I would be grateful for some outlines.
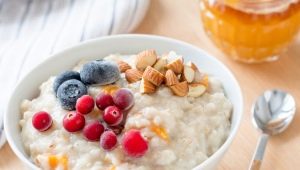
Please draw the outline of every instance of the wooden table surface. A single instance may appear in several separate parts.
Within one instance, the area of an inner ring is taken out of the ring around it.
[[[259,134],[252,125],[250,119],[250,106],[257,96],[267,89],[274,88],[284,89],[294,95],[298,104],[295,119],[285,133],[272,137],[269,141],[262,166],[262,169],[271,170],[292,170],[300,168],[300,136],[299,132],[300,128],[300,116],[299,114],[300,106],[300,36],[296,41],[284,55],[277,62],[252,65],[243,64],[233,61],[227,58],[216,48],[206,36],[202,28],[199,16],[198,5],[195,0],[153,0],[146,18],[134,33],[153,34],[165,36],[185,41],[205,50],[220,60],[231,69],[237,78],[241,86],[244,97],[244,116],[238,133],[231,147],[225,156],[218,168],[222,170],[242,170],[247,169],[258,140]],[[0,151],[0,170],[14,170],[23,169],[23,165],[14,154],[7,143]]]

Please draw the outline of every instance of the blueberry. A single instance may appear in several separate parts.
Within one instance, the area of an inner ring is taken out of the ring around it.
[[[60,103],[63,109],[70,110],[74,110],[75,108],[76,103],[77,99],[86,94],[87,94],[87,87],[80,81],[75,79],[71,79],[64,82],[60,85],[57,91],[57,96]]]
[[[96,60],[85,64],[82,68],[80,72],[80,76],[83,83],[84,82],[86,84],[90,84],[90,85],[94,84],[103,85],[110,84],[116,82],[120,77],[120,73],[117,64],[111,61],[101,60]]]
[[[53,89],[56,95],[57,93],[57,91],[60,85],[64,82],[68,80],[73,79],[81,80],[80,78],[80,74],[78,72],[72,71],[65,71],[63,72],[56,77],[53,84]]]

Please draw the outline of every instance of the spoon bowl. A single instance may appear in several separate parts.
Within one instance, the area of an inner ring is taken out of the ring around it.
[[[289,125],[293,119],[296,111],[296,104],[294,98],[289,94],[283,91],[279,90],[269,90],[265,91],[261,96],[260,95],[252,107],[252,122],[256,128],[260,130],[262,134],[258,143],[256,150],[249,168],[251,170],[259,170],[261,165],[265,149],[269,136],[278,134],[284,131]]]
[[[275,135],[280,133],[284,131],[286,129],[293,119],[295,114],[296,108],[296,106],[294,98],[289,94],[283,91],[279,90],[269,90],[264,92],[261,96],[259,96],[257,100],[254,104],[252,108],[252,122],[255,127],[264,133],[271,135]]]

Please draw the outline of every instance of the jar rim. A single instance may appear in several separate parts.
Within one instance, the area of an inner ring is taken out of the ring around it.
[[[278,12],[282,12],[288,9],[290,6],[291,5],[299,2],[300,4],[300,0],[217,0],[217,1],[229,6],[235,9],[251,13],[264,14]],[[208,0],[211,2],[211,3],[216,0]]]

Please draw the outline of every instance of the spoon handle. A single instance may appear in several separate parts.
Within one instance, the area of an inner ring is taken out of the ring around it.
[[[262,134],[257,145],[256,151],[254,155],[250,165],[249,170],[259,170],[261,165],[265,150],[269,136],[270,135],[264,134]]]

